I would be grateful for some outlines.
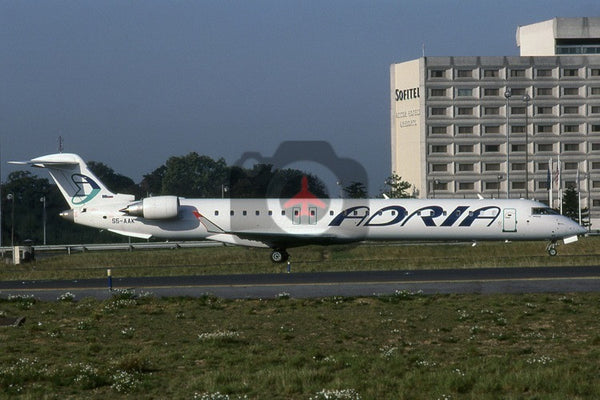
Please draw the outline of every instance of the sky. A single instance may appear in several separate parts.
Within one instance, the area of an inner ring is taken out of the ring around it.
[[[100,161],[137,182],[172,157],[195,152],[235,163],[245,152],[254,152],[269,159],[283,141],[314,140],[329,142],[338,156],[358,161],[367,170],[370,193],[376,195],[390,172],[390,64],[426,56],[519,55],[515,39],[517,27],[557,17],[600,17],[600,1],[547,0],[465,1],[437,0],[394,1],[320,0],[161,1],[93,0],[0,0],[0,149],[3,179],[16,168],[5,163],[9,160],[24,160],[58,151],[59,135],[63,138],[64,152],[78,153],[86,160]],[[43,171],[34,171],[38,176],[47,177]]]

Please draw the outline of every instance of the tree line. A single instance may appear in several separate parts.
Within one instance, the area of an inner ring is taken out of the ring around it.
[[[102,162],[91,161],[87,163],[91,171],[113,192],[132,194],[138,199],[151,196],[170,195],[192,198],[218,198],[222,197],[239,198],[291,198],[300,191],[302,177],[307,176],[310,192],[321,198],[329,197],[326,187],[317,176],[295,169],[278,169],[269,164],[257,164],[249,168],[228,165],[223,158],[216,159],[192,152],[186,155],[170,157],[164,164],[144,176],[138,184],[128,177],[118,173]],[[46,244],[126,242],[128,238],[108,232],[73,224],[60,218],[59,213],[68,208],[57,186],[46,177],[40,177],[27,170],[11,172],[2,186],[2,204],[1,245],[6,246],[21,244],[26,240],[32,240],[34,244],[43,244],[44,213],[46,217]],[[409,197],[410,184],[401,180],[396,174],[386,180],[386,187],[382,192],[391,197]],[[342,189],[346,198],[367,198],[368,193],[364,182],[352,182]]]

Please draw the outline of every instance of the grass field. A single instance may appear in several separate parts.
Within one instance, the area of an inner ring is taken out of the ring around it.
[[[26,317],[22,327],[0,327],[0,398],[41,399],[493,399],[600,399],[600,294],[452,295],[424,295],[402,291],[388,296],[357,298],[292,299],[285,293],[268,300],[226,300],[213,297],[156,299],[152,294],[120,292],[108,300],[75,299],[67,292],[57,302],[40,302],[30,297],[13,297],[0,301],[0,318]],[[558,257],[545,256],[544,243],[526,243],[437,246],[361,246],[350,248],[310,248],[293,250],[294,271],[355,269],[397,269],[493,266],[596,265],[600,256],[595,251],[599,240],[591,238],[560,248]],[[282,271],[266,260],[269,252],[236,248],[139,252],[91,253],[57,257],[17,268],[8,267],[0,274],[6,279],[52,277],[104,277],[106,267],[115,268],[121,276]]]
[[[115,398],[148,399],[436,399],[591,399],[600,397],[599,365],[600,347],[600,294],[506,296],[452,295],[425,296],[401,291],[391,296],[367,298],[329,298],[309,300],[289,299],[283,292],[276,300],[224,300],[207,296],[200,299],[156,299],[149,296],[134,297],[126,292],[106,301],[72,299],[65,293],[63,301],[44,303],[20,296],[0,303],[4,316],[26,316],[24,326],[1,328],[0,397],[28,399],[98,399]]]

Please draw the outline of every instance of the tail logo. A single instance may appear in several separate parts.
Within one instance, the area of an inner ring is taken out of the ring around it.
[[[71,178],[77,189],[70,202],[75,205],[81,205],[86,203],[93,199],[101,190],[100,186],[92,179],[86,175],[80,174],[73,174]]]

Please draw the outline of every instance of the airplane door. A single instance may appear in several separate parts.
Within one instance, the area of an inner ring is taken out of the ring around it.
[[[315,207],[310,207],[309,210],[309,224],[311,225],[315,225],[317,222],[317,208]]]
[[[516,232],[517,230],[516,209],[509,208],[511,209],[503,209],[503,232]]]
[[[301,209],[298,207],[294,207],[292,210],[293,215],[292,216],[292,223],[295,225],[297,225],[301,223]]]

